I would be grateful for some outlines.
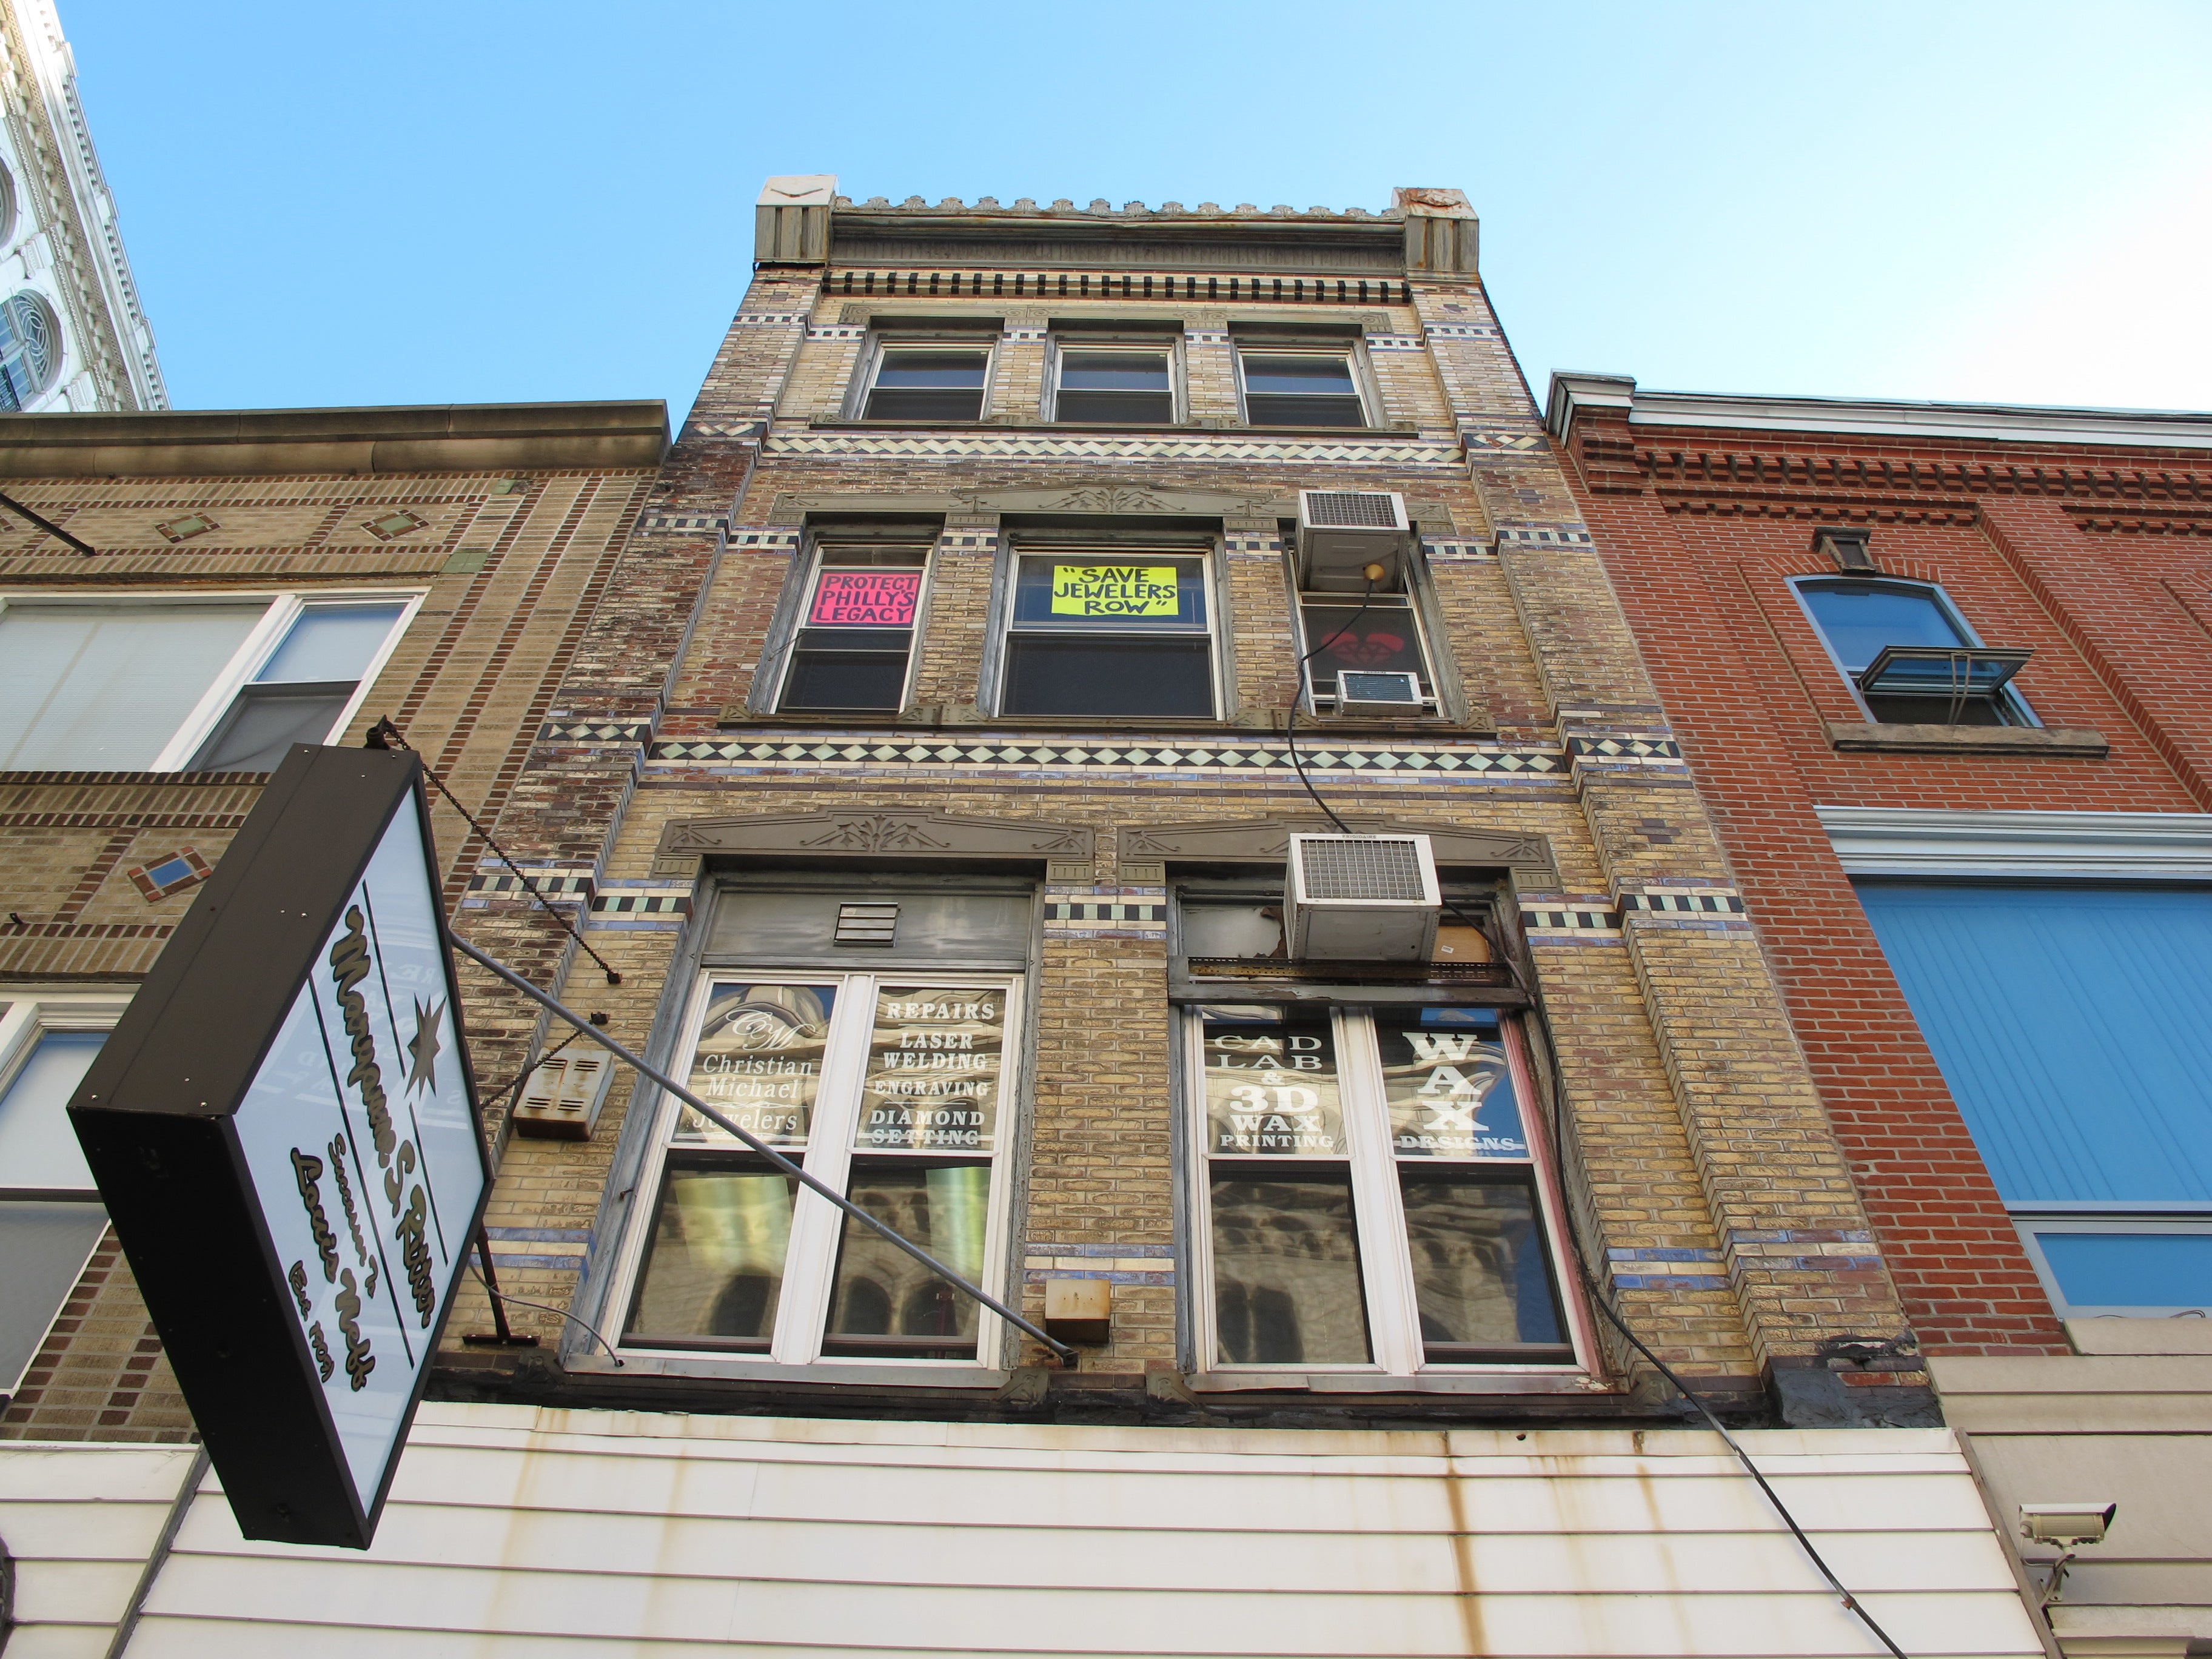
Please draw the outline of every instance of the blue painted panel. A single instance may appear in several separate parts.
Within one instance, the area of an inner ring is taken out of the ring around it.
[[[2212,1085],[2205,1065],[2212,1030],[2212,893],[2202,890],[1862,883],[1858,896],[2002,1195],[2011,1201],[2212,1200]]]
[[[2069,1308],[2120,1307],[2212,1307],[2212,1234],[2091,1232],[2039,1232],[2037,1237]]]

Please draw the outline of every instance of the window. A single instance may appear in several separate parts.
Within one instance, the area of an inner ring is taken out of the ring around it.
[[[1310,348],[1247,347],[1239,350],[1238,358],[1247,423],[1258,426],[1362,427],[1370,424],[1349,347]]]
[[[0,1258],[8,1267],[0,1275],[0,1398],[15,1392],[106,1228],[106,1213],[65,1113],[66,1104],[96,1054],[122,1005],[114,1000],[66,1000],[18,1001],[0,1019]]]
[[[1018,981],[1008,977],[889,969],[880,973],[708,974],[699,988],[678,1072],[694,1091],[970,1279],[987,1287],[1003,1274],[1010,1073]],[[691,1111],[669,1102],[650,1210],[623,1328],[625,1346],[756,1356],[787,1364],[831,1361],[996,1363],[996,1317]]]
[[[1005,651],[1001,714],[1020,715],[1211,717],[1216,709],[1206,558],[1188,551],[1128,550],[1022,553],[1017,557]]]
[[[1307,686],[1316,710],[1336,708],[1340,701],[1340,675],[1409,673],[1416,677],[1425,710],[1433,711],[1437,707],[1437,689],[1431,676],[1421,629],[1409,593],[1373,593],[1364,603],[1342,593],[1301,593],[1299,602],[1303,653],[1312,653],[1307,665]]]
[[[928,555],[928,549],[825,545],[817,552],[817,567],[809,582],[778,706],[786,711],[870,711],[896,713],[904,705]]]
[[[1191,1113],[1201,1201],[1200,1345],[1206,1368],[1344,1369],[1405,1375],[1436,1368],[1571,1366],[1577,1358],[1553,1244],[1553,1200],[1528,1117],[1525,1065],[1512,1019],[1486,1009],[1425,1007],[1375,1009],[1220,1005],[1190,1009],[1191,1073],[1201,1079],[1202,1109]]]
[[[1050,418],[1055,422],[1130,424],[1170,424],[1176,419],[1175,352],[1170,343],[1114,343],[1061,337],[1056,343],[1054,401]]]
[[[991,356],[988,343],[977,341],[884,342],[879,346],[864,408],[864,419],[916,422],[974,422],[982,417]]]
[[[1845,578],[1800,580],[1793,585],[1832,656],[1868,713],[1878,723],[1963,725],[2033,725],[2035,720],[2007,682],[2028,653],[1984,650],[1938,588],[1919,584]]]
[[[0,306],[0,411],[20,411],[52,387],[58,377],[61,355],[61,335],[51,309],[42,296],[27,290],[15,295]]]
[[[414,601],[401,597],[266,597],[56,602],[20,598],[0,600],[0,769],[269,771],[294,742],[326,742],[343,725],[394,643]]]
[[[2036,884],[1862,881],[1862,903],[1980,1152],[2063,1313],[2212,1312],[2212,1085],[2203,1064],[2203,1034],[2212,1028],[2212,888],[2057,883]]]

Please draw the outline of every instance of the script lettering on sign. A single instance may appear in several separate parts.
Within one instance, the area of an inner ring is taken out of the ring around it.
[[[1346,1151],[1334,1042],[1326,1022],[1291,1023],[1273,1009],[1254,1007],[1209,1010],[1205,1018],[1203,1044],[1209,1145],[1213,1155],[1345,1156]]]
[[[824,569],[818,577],[805,625],[819,628],[877,628],[905,629],[914,626],[922,577],[919,569]]]
[[[994,1150],[1005,1024],[1005,997],[998,988],[889,983],[879,985],[855,1149],[988,1152]]]
[[[811,1131],[837,987],[831,983],[715,982],[708,986],[708,1004],[686,1080],[691,1090],[761,1140],[777,1146],[803,1146]],[[735,1138],[686,1108],[674,1138],[679,1145],[734,1145]]]

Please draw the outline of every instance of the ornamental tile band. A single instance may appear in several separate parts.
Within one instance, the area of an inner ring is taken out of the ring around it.
[[[1287,751],[1280,744],[1199,742],[1172,745],[1158,742],[923,738],[835,736],[673,739],[653,743],[647,757],[651,764],[785,768],[909,766],[1067,770],[1170,771],[1243,775],[1296,773]],[[1300,745],[1300,757],[1309,770],[1371,775],[1461,777],[1551,781],[1565,772],[1564,757],[1550,747],[1494,745],[1395,747],[1333,744]]]
[[[1271,438],[1235,438],[1212,432],[1202,436],[1089,437],[982,432],[929,436],[876,428],[855,432],[794,431],[773,434],[763,442],[763,454],[781,459],[866,457],[880,459],[1030,459],[1099,462],[1117,460],[1252,463],[1274,461],[1297,465],[1340,465],[1406,469],[1450,469],[1461,465],[1459,447],[1412,438],[1393,441],[1338,442]]]

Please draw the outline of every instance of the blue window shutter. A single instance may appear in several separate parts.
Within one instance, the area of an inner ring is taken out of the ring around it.
[[[2080,885],[1992,886],[1869,883],[1858,885],[1861,902],[2002,1196],[2009,1201],[2130,1202],[2212,1200],[2212,891]]]

